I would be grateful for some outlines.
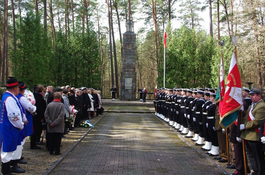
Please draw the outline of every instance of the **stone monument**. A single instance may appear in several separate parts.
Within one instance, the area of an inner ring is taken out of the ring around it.
[[[123,48],[122,63],[121,82],[121,100],[135,100],[136,98],[136,76],[135,67],[136,47],[136,35],[133,30],[134,24],[130,17],[126,23],[126,31],[123,35]],[[130,16],[130,12],[129,11],[129,16]]]

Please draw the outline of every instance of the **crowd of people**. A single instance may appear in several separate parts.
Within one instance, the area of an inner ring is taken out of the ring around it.
[[[22,82],[17,81],[14,77],[7,80],[6,90],[2,96],[1,103],[0,137],[2,147],[1,148],[2,174],[6,175],[12,172],[19,173],[24,173],[25,171],[18,166],[19,163],[24,164],[28,163],[24,159],[22,155],[23,146],[27,137],[30,136],[30,149],[42,149],[38,145],[43,143],[44,137],[46,141],[46,147],[50,154],[51,155],[60,155],[61,140],[68,132],[76,127],[79,127],[82,120],[87,120],[99,115],[103,112],[100,92],[92,88],[88,88],[84,87],[78,88],[67,86],[53,88],[53,86],[35,85],[33,92],[29,91],[26,85]]]
[[[238,119],[226,129],[220,125],[219,102],[215,101],[217,88],[213,89],[212,88],[184,89],[180,88],[168,89],[162,88],[158,90],[158,94],[154,103],[156,112],[156,116],[165,121],[187,138],[191,138],[191,140],[203,150],[210,156],[222,163],[227,162],[231,160],[231,164],[227,164],[227,168],[235,169],[235,172],[231,175],[238,175],[247,173],[251,173],[247,161],[250,163],[253,175],[265,175],[265,161],[264,157],[265,145],[265,104],[262,98],[263,91],[259,88],[254,88],[250,89],[242,87],[243,105],[240,112],[243,112],[243,120],[238,114]],[[245,151],[247,154],[248,160],[244,159]],[[229,144],[230,150],[227,151],[226,144]],[[229,136],[229,139],[226,139],[226,132]]]

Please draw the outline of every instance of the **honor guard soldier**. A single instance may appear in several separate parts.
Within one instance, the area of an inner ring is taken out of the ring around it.
[[[112,93],[112,99],[114,102],[115,98],[116,88],[114,84],[110,90]]]
[[[199,136],[201,134],[202,128],[202,107],[205,102],[204,97],[203,99],[204,91],[200,90],[198,90],[197,93],[198,100],[196,101],[195,110],[195,119],[196,123],[195,132],[194,130],[195,135],[193,139],[191,140],[196,141],[195,144],[196,145],[202,146],[203,144],[203,137]]]
[[[189,138],[193,136],[192,135],[191,131],[189,131],[188,127],[189,129],[190,125],[192,125],[191,112],[191,105],[194,99],[192,95],[192,91],[191,89],[187,89],[187,98],[185,102],[185,106],[186,112],[184,116],[185,116],[185,121],[183,127],[184,125],[184,129],[181,134],[188,134],[185,137]]]
[[[172,106],[173,98],[173,89],[169,89],[168,105],[168,110],[169,124],[171,126],[173,126],[173,110]]]
[[[206,151],[210,151],[211,150],[212,142],[210,142],[209,135],[207,127],[208,127],[207,112],[207,108],[213,103],[210,100],[210,92],[208,91],[205,91],[204,96],[205,102],[203,106],[202,113],[203,113],[202,118],[203,123],[202,126],[202,135],[199,135],[205,139],[205,145],[201,148]],[[207,89],[209,90],[209,88]]]
[[[215,113],[216,109],[215,100],[216,94],[211,92],[210,94],[210,98],[211,104],[206,108],[207,112],[207,121],[206,125],[207,131],[209,135],[209,141],[211,145],[211,148],[209,152],[208,150],[208,154],[212,156],[217,156],[219,153],[219,147],[218,143],[217,134],[215,128]]]
[[[181,89],[177,88],[176,91],[177,89],[177,95],[175,105],[176,114],[175,123],[175,129],[178,129],[176,130],[180,129],[179,118],[180,109],[181,99]]]
[[[172,102],[171,106],[173,111],[171,112],[173,112],[172,117],[173,117],[172,121],[173,121],[172,127],[174,127],[175,129],[176,123],[176,104],[175,106],[176,102],[177,93],[176,88],[173,88]]]
[[[179,130],[177,131],[182,132],[184,130],[184,126],[182,125],[186,125],[183,123],[187,122],[185,120],[185,118],[184,114],[186,113],[185,105],[186,97],[187,99],[186,92],[187,90],[186,89],[182,89],[181,99],[180,108],[179,118],[179,122],[181,126]]]
[[[188,126],[189,128],[189,133],[184,137],[188,138],[192,138],[194,135],[194,128],[196,124],[196,122],[194,122],[195,114],[195,105],[198,98],[197,97],[197,93],[196,89],[193,89],[192,93],[193,99],[194,100],[190,102],[190,120],[189,118],[190,125]]]

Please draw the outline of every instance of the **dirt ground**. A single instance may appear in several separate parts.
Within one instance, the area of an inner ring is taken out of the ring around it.
[[[65,137],[66,138],[62,138],[62,144],[61,151],[62,155],[50,155],[46,148],[45,144],[46,142],[45,137],[43,140],[44,145],[37,145],[41,147],[41,149],[30,149],[30,141],[28,137],[24,146],[22,156],[25,158],[23,159],[29,163],[25,164],[19,164],[19,166],[27,172],[22,174],[27,175],[35,175],[44,174],[52,165],[55,162],[66,153],[68,149],[84,135],[89,129],[90,128],[79,127],[75,128],[68,133]],[[100,116],[92,119],[89,121],[93,124],[98,120]]]

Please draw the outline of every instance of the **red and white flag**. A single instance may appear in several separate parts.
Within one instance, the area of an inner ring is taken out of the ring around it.
[[[164,38],[164,46],[166,49],[166,41],[167,35],[165,31]]]
[[[229,72],[227,79],[227,85],[224,97],[222,103],[223,101],[221,112],[220,114],[221,118],[220,122],[221,126],[225,128],[231,125],[236,120],[238,115],[238,111],[241,107],[243,103],[242,98],[241,79],[238,67],[235,56],[235,54],[233,53],[230,65]]]

